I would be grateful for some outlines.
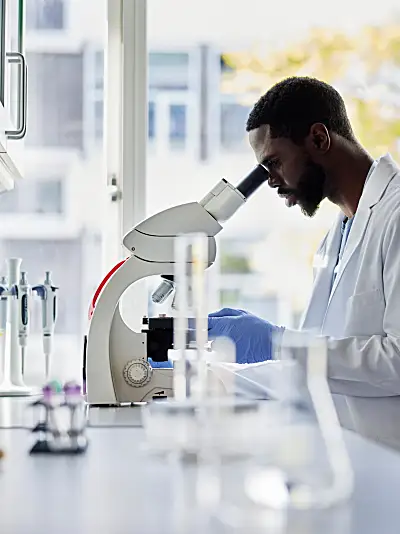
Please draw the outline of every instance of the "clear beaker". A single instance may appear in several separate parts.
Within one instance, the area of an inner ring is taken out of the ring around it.
[[[311,336],[300,332],[288,333],[275,346],[275,360],[242,370],[232,367],[236,382],[258,379],[267,393],[266,400],[260,402],[256,417],[256,428],[252,428],[234,466],[231,460],[232,456],[230,444],[220,448],[220,460],[213,465],[219,470],[220,500],[217,513],[223,521],[231,524],[234,519],[237,525],[265,524],[271,516],[271,511],[305,511],[326,509],[336,504],[346,501],[351,494],[353,486],[353,474],[326,377],[327,361],[327,344],[324,338]]]

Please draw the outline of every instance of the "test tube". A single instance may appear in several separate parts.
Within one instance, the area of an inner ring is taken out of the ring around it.
[[[205,355],[208,338],[207,333],[207,314],[206,301],[207,289],[205,281],[205,270],[208,265],[208,237],[204,234],[187,234],[176,237],[175,246],[175,266],[176,300],[177,313],[174,323],[174,346],[176,361],[174,369],[174,396],[177,401],[183,401],[193,396],[199,400],[203,399],[206,393],[206,362]]]

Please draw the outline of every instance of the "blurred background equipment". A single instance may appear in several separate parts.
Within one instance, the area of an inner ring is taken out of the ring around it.
[[[240,176],[255,164],[245,130],[247,115],[255,101],[278,79],[294,74],[311,74],[333,84],[344,96],[357,137],[375,157],[389,150],[399,157],[400,122],[399,117],[400,68],[398,0],[383,0],[378,3],[339,0],[328,6],[311,0],[271,2],[248,0],[245,11],[240,2],[169,0],[148,0],[148,52],[147,63],[148,95],[147,124],[146,217],[178,203],[200,197],[213,186],[216,176]],[[21,147],[15,159],[24,177],[13,190],[0,196],[0,250],[3,257],[22,257],[31,282],[41,280],[43,271],[50,268],[67,298],[60,301],[57,324],[59,356],[52,369],[59,378],[81,378],[81,340],[87,328],[87,307],[101,278],[123,257],[115,257],[114,250],[120,251],[119,221],[114,210],[123,200],[114,168],[109,169],[104,154],[105,125],[113,118],[104,116],[107,81],[106,24],[107,4],[105,0],[25,0],[23,50],[28,68],[28,109],[26,137],[9,145]],[[219,256],[215,266],[218,282],[212,307],[226,306],[243,308],[276,324],[297,325],[312,284],[312,254],[336,215],[336,208],[324,202],[315,218],[307,220],[297,208],[290,210],[266,188],[249,200],[252,217],[242,212],[228,223],[218,242]],[[39,313],[33,312],[29,335],[30,356],[24,365],[28,383],[41,382],[42,327]],[[148,316],[155,313],[151,295],[160,281],[149,283]],[[273,13],[274,24],[267,27],[262,12]],[[11,27],[14,42],[20,42],[17,23]],[[230,19],[221,33],[220,21]]]

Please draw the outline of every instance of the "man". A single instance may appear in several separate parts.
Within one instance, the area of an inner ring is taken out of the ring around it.
[[[298,205],[305,215],[312,217],[325,197],[340,208],[341,213],[317,251],[314,266],[314,287],[299,330],[316,332],[328,339],[328,379],[341,424],[368,437],[400,449],[400,170],[388,154],[375,162],[355,137],[342,98],[334,88],[318,80],[305,77],[293,77],[279,82],[260,98],[249,115],[247,126],[250,142],[257,160],[269,171],[269,185],[285,198],[289,207]],[[226,335],[236,342],[237,359],[239,363],[251,363],[271,359],[272,339],[280,339],[291,332],[240,310],[224,309],[209,316],[209,338]]]

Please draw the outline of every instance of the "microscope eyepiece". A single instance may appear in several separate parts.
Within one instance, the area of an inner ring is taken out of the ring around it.
[[[220,180],[214,187],[199,203],[217,222],[226,222],[264,182],[267,181],[270,175],[266,167],[259,164],[235,187],[224,179]]]
[[[244,178],[236,188],[246,199],[250,197],[264,182],[268,180],[269,174],[265,167],[259,164]]]

